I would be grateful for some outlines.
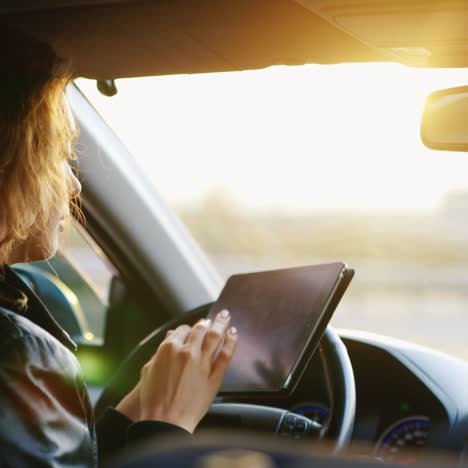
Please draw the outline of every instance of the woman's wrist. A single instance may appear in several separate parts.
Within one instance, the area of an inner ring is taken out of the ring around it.
[[[139,387],[139,383],[131,392],[124,397],[116,407],[116,409],[134,422],[140,421],[140,410]]]
[[[196,423],[191,423],[181,416],[170,411],[165,410],[161,408],[154,408],[150,411],[141,410],[141,421],[146,420],[154,421],[158,421],[178,426],[191,433],[193,433],[196,427]]]

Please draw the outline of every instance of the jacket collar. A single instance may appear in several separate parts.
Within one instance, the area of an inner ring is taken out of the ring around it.
[[[19,276],[9,265],[3,265],[0,269],[0,307],[6,308],[27,318],[37,325],[44,329],[58,340],[65,346],[72,351],[76,351],[77,346],[64,329],[58,324],[42,301],[37,295]],[[24,295],[27,299],[27,307],[25,308],[15,306],[14,303],[17,299],[21,299]]]

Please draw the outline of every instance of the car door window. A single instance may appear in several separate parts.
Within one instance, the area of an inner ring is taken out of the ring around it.
[[[115,274],[114,268],[97,244],[92,239],[78,222],[70,222],[68,228],[64,245],[54,258],[45,262],[39,262],[34,265],[48,274],[54,276],[67,286],[66,295],[71,303],[78,306],[79,313],[82,314],[83,329],[83,338],[86,344],[93,344],[97,346],[103,343],[108,302],[108,295],[112,279]]]

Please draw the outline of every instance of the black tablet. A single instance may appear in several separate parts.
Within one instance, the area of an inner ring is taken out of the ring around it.
[[[317,346],[335,309],[353,276],[354,271],[347,268],[344,263],[333,263],[270,271],[235,275],[229,278],[218,300],[211,308],[208,317],[212,318],[223,309],[228,309],[233,317],[231,322],[239,331],[238,348],[228,369],[220,393],[288,393],[293,390],[307,363]]]

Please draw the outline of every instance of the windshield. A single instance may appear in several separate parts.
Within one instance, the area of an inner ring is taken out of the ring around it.
[[[468,84],[466,70],[415,70],[395,64],[347,64],[331,66],[276,67],[259,71],[118,80],[118,95],[107,99],[97,91],[95,82],[80,79],[76,83],[122,140],[165,199],[172,205],[225,279],[233,273],[344,260],[357,274],[331,322],[334,326],[364,330],[406,339],[468,359],[468,216],[468,154],[437,152],[424,148],[418,130],[425,99],[432,90]]]

